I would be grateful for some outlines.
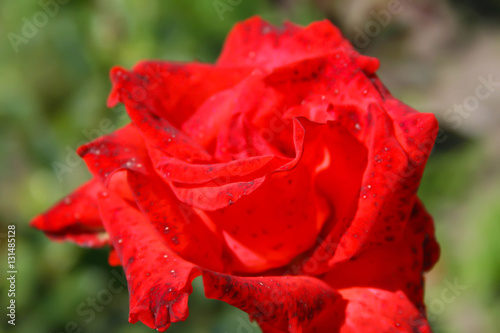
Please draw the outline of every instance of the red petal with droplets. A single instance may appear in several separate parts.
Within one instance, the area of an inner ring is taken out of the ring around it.
[[[252,319],[262,325],[290,333],[301,332],[306,325],[328,308],[337,306],[341,310],[342,300],[338,293],[320,280],[312,277],[291,276],[265,277],[243,277],[227,275],[203,270],[203,276],[206,296],[224,301],[248,313]]]
[[[138,173],[130,172],[128,178],[136,203],[144,215],[153,226],[158,234],[170,249],[184,258],[207,268],[222,271],[224,267],[223,259],[224,241],[220,232],[211,223],[206,223],[194,208],[178,201],[173,193],[157,175],[143,175]]]
[[[423,313],[412,304],[403,293],[399,291],[393,292],[372,288],[353,287],[339,290],[343,298],[347,301],[347,305],[345,309],[340,309],[337,307],[331,307],[320,315],[304,332],[313,333],[333,332],[346,333],[357,333],[361,332],[365,333],[398,332],[431,333],[431,329]],[[338,324],[338,314],[339,310],[346,314],[339,326]]]
[[[258,17],[254,17],[236,25],[227,38],[222,52],[218,60],[217,64],[221,66],[252,66],[270,69],[307,58],[311,58],[328,54],[341,50],[357,58],[358,67],[363,68],[372,73],[377,69],[379,64],[377,59],[357,55],[347,40],[343,38],[339,30],[327,20],[315,22],[304,28],[287,22],[281,27],[276,27]]]
[[[197,63],[175,63],[156,61],[144,61],[139,63],[130,72],[117,66],[112,69],[110,75],[113,87],[108,100],[108,106],[113,107],[119,102],[125,103],[126,107],[136,108],[140,105],[142,109],[148,109],[158,116],[169,120],[177,128],[208,98],[220,91],[232,87],[247,76],[252,68],[227,68],[223,69],[213,65]]]
[[[315,278],[309,277],[241,277],[218,273],[198,267],[182,258],[172,251],[153,225],[146,220],[143,214],[112,193],[104,193],[100,196],[99,204],[104,224],[110,235],[110,239],[124,268],[128,283],[130,298],[130,321],[133,323],[139,320],[152,328],[164,331],[174,322],[185,320],[188,314],[187,297],[192,292],[191,281],[202,272],[207,297],[219,299],[241,308],[261,323],[289,332],[301,332],[302,328],[325,310],[341,301],[338,293],[323,282]]]
[[[385,242],[377,242],[349,260],[336,265],[324,276],[324,280],[335,289],[342,289],[354,286],[377,288],[392,291],[403,291],[408,299],[419,308],[423,308],[423,273],[431,268],[439,255],[439,248],[435,240],[432,220],[421,204],[416,202],[409,220],[406,225],[402,239],[389,239]],[[376,238],[376,234],[371,236]]]
[[[94,176],[107,186],[112,176],[117,172],[121,170],[130,170],[141,173],[153,172],[150,163],[146,148],[144,144],[144,140],[139,131],[132,125],[128,125],[111,134],[106,135],[78,148],[77,152],[83,158],[86,163],[88,168]]]
[[[92,180],[83,185],[43,214],[36,217],[31,221],[31,226],[43,231],[49,238],[59,241],[71,241],[81,246],[90,247],[101,247],[108,243],[108,237],[102,224],[97,205],[97,194],[104,189],[97,180]]]
[[[234,255],[241,263],[238,271],[250,271],[257,272],[285,265],[302,253],[315,246],[321,231],[326,223],[332,224],[339,223],[336,218],[341,218],[352,211],[358,193],[360,178],[366,164],[366,153],[361,145],[344,129],[333,122],[326,124],[315,124],[303,119],[295,120],[297,158],[268,175],[260,187],[231,205],[207,213],[225,232],[225,238]],[[345,177],[346,172],[350,172],[354,177]]]
[[[169,327],[171,322],[185,320],[188,314],[187,297],[192,292],[191,281],[199,274],[194,265],[185,261],[171,250],[153,225],[147,221],[143,214],[112,193],[104,193],[100,198],[99,203],[104,225],[110,236],[111,241],[124,268],[127,279],[130,298],[130,322],[135,323],[139,320],[148,326],[163,331]]]

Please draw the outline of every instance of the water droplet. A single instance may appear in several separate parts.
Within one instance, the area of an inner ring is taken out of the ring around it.
[[[70,197],[66,197],[64,200],[64,202],[66,205],[70,205],[72,202],[71,198]]]
[[[119,239],[118,242],[120,244],[124,241],[121,239]]]

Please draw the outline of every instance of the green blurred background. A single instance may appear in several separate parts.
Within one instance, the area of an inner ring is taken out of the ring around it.
[[[442,259],[427,277],[426,297],[434,332],[476,332],[495,333],[500,331],[500,199],[500,111],[500,87],[493,86],[488,97],[475,103],[473,96],[482,79],[500,80],[500,5],[498,1],[457,0],[453,1],[401,0],[397,11],[389,18],[379,13],[391,7],[390,1],[359,0],[345,1],[166,0],[132,1],[102,0],[5,1],[0,4],[0,192],[0,252],[5,259],[7,224],[15,224],[17,229],[17,332],[110,332],[131,333],[152,331],[142,324],[128,325],[128,292],[109,293],[108,283],[121,271],[107,266],[107,250],[88,250],[69,244],[53,244],[40,233],[27,227],[29,220],[90,177],[84,164],[75,159],[69,172],[57,175],[52,168],[52,162],[64,163],[77,146],[98,134],[109,132],[110,128],[102,128],[102,119],[110,119],[115,129],[128,122],[123,107],[107,110],[105,103],[110,87],[108,72],[114,64],[129,67],[141,59],[160,59],[214,62],[226,35],[234,23],[257,14],[276,24],[286,19],[305,25],[315,20],[326,18],[332,20],[363,53],[381,59],[380,77],[397,97],[421,111],[435,113],[443,130],[429,162],[420,191],[423,200],[435,218],[438,238],[442,246]],[[223,303],[204,298],[199,279],[194,281],[195,291],[190,300],[191,315],[187,322],[174,324],[168,332],[260,332],[243,313]],[[6,322],[6,279],[0,279],[2,317],[0,329],[13,330]],[[89,305],[93,297],[98,299],[95,310]],[[6,272],[6,260],[1,259],[1,271]],[[464,102],[468,108],[458,111]],[[449,288],[456,283],[460,288]]]

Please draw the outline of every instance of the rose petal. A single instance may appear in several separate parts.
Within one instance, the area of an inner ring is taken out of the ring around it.
[[[85,161],[90,172],[106,186],[108,185],[111,178],[117,171],[124,170],[132,170],[136,172],[143,173],[152,172],[147,151],[144,145],[144,141],[139,131],[132,125],[128,125],[111,134],[106,135],[78,148],[77,152]]]
[[[264,21],[259,17],[254,17],[235,25],[227,38],[222,52],[217,62],[218,66],[252,66],[269,69],[307,58],[317,57],[340,50],[357,58],[357,54],[350,44],[341,34],[339,29],[326,20],[315,22],[304,28],[287,22],[281,27],[276,27]],[[372,73],[378,68],[378,60],[363,56],[358,60],[358,66]]]
[[[312,333],[329,332],[333,331],[341,333],[359,333],[400,332],[431,333],[431,329],[424,316],[400,291],[392,292],[374,288],[364,288],[355,287],[339,290],[340,294],[348,302],[345,311],[345,318],[340,328],[336,325],[338,319],[332,320],[332,317],[338,316],[339,309],[335,307],[331,307],[325,311],[308,327],[303,331]]]
[[[108,106],[113,107],[119,102],[123,103],[129,108],[135,108],[138,103],[158,116],[168,120],[178,129],[182,124],[206,99],[220,91],[232,87],[247,76],[252,69],[248,68],[221,68],[210,64],[192,63],[175,63],[156,61],[141,61],[130,72],[120,67],[115,67],[111,70],[110,75],[113,87],[108,100]]]
[[[363,176],[361,189],[355,217],[335,226],[325,238],[325,244],[338,244],[337,250],[327,265],[315,272],[317,274],[342,261],[347,260],[362,251],[364,247],[377,243],[385,243],[400,240],[403,235],[407,221],[416,199],[416,194],[426,160],[430,153],[429,144],[422,144],[427,141],[432,143],[438,126],[433,115],[407,113],[406,118],[400,119],[400,124],[405,124],[409,120],[418,122],[418,126],[411,132],[416,135],[410,138],[414,141],[411,145],[407,142],[403,145],[396,134],[399,130],[391,117],[376,104],[371,104],[367,115],[360,114],[359,118],[365,118],[361,136],[366,136],[364,143],[369,150],[368,164]],[[338,121],[348,127],[345,122],[346,117],[337,117]],[[360,112],[356,108],[351,112]]]
[[[130,172],[128,176],[128,180],[133,192],[136,203],[144,215],[154,227],[156,231],[171,250],[188,260],[210,269],[223,270],[223,242],[222,235],[215,230],[211,230],[211,225],[206,225],[197,213],[192,207],[178,201],[170,189],[158,176],[152,175],[146,176],[138,173]]]
[[[220,137],[219,133],[229,126],[232,118],[238,114],[246,115],[261,109],[269,109],[274,106],[273,91],[262,82],[263,72],[257,69],[253,73],[233,87],[219,92],[208,99],[183,123],[182,130],[204,146],[208,147],[215,138]],[[238,136],[242,136],[241,132]]]
[[[267,166],[269,167],[252,170],[252,175],[245,177],[239,176],[241,168],[249,170],[247,164],[251,159],[244,160],[242,164],[238,162],[232,163],[226,163],[227,169],[220,165],[218,177],[200,186],[188,184],[187,185],[180,182],[173,182],[170,184],[172,189],[179,200],[200,209],[210,211],[220,209],[231,205],[242,197],[247,195],[258,188],[264,182],[266,173],[277,171],[288,171],[294,168],[300,159],[302,155],[305,130],[298,120],[294,120],[294,138],[296,154],[295,158],[289,161],[274,157],[272,164],[258,164],[257,167],[262,166]],[[161,161],[161,154],[153,153],[157,161]],[[287,162],[278,168],[275,162]],[[199,168],[203,168],[202,166],[194,165],[195,171]],[[235,170],[229,167],[238,167]],[[165,179],[169,176],[163,175]],[[243,169],[241,173],[246,173]],[[164,174],[160,171],[160,175]]]
[[[224,184],[214,181],[198,187],[185,187],[172,183],[171,187],[177,198],[181,201],[189,205],[205,211],[214,211],[231,205],[241,198],[250,194],[258,188],[265,181],[265,176],[248,181],[234,183]]]
[[[208,161],[212,159],[211,155],[198,143],[181,131],[174,127],[166,120],[157,116],[145,109],[134,108],[127,106],[127,110],[132,120],[144,136],[147,146],[153,148],[157,149],[168,155],[187,161]]]
[[[324,276],[324,280],[335,289],[341,289],[353,286],[377,288],[392,291],[403,291],[408,299],[419,308],[423,308],[423,273],[431,268],[439,256],[439,248],[435,240],[432,220],[419,201],[414,207],[403,238],[399,241],[394,240],[389,242],[374,244],[348,261],[337,264]]]
[[[103,193],[99,199],[99,205],[105,226],[110,235],[110,239],[123,265],[128,282],[130,298],[130,323],[141,321],[148,326],[163,331],[170,327],[170,323],[185,320],[188,314],[187,297],[192,292],[191,281],[202,272],[207,297],[219,299],[239,307],[261,322],[291,332],[300,332],[301,327],[313,319],[325,309],[340,299],[337,293],[323,282],[311,277],[237,277],[202,269],[184,260],[172,251],[152,224],[145,219],[143,214],[112,193]]]
[[[149,327],[164,331],[169,327],[170,323],[185,320],[188,314],[187,297],[192,292],[191,281],[199,274],[194,265],[182,259],[171,250],[152,224],[147,221],[143,214],[112,193],[105,193],[99,199],[99,205],[104,225],[109,234],[112,243],[124,268],[128,284],[130,299],[130,313],[129,320],[132,324],[140,320]]]
[[[257,277],[244,277],[234,276],[207,271],[203,271],[203,275],[206,297],[218,299],[228,303],[248,313],[252,319],[256,320],[259,324],[285,332],[302,332],[303,327],[329,307],[333,307],[342,301],[338,293],[316,278],[299,276]]]
[[[370,233],[377,235],[371,238],[371,242],[389,242],[393,239],[398,239],[402,237],[406,221],[413,206],[425,163],[430,153],[431,146],[425,145],[423,146],[416,142],[413,151],[407,143],[401,144],[400,140],[395,139],[395,126],[380,108],[373,105],[369,112],[374,120],[372,135],[367,144],[370,148],[369,163],[364,175],[358,208],[355,218],[344,235],[334,261],[340,261],[351,256],[360,250],[363,245],[368,245],[365,241]],[[416,132],[420,132],[417,136],[433,142],[437,124],[433,116],[423,114],[419,115],[410,115],[409,118],[419,120]],[[402,124],[409,119],[401,119]]]
[[[267,175],[265,181],[249,196],[245,196],[230,206],[206,213],[227,233],[226,240],[241,264],[238,270],[248,272],[257,272],[289,264],[291,260],[314,246],[321,231],[326,223],[333,224],[341,223],[338,220],[355,211],[361,177],[366,165],[366,153],[362,145],[355,140],[349,133],[338,124],[332,122],[327,124],[316,124],[303,118],[294,120],[295,124],[297,158]],[[353,177],[344,177],[348,171]]]
[[[189,163],[173,158],[164,155],[156,150],[151,150],[151,157],[154,163],[156,161],[156,168],[159,174],[167,181],[171,181],[186,184],[201,184],[213,181],[223,183],[234,181],[239,178],[248,179],[244,176],[248,176],[258,171],[262,173],[268,172],[273,170],[285,163],[286,161],[275,156],[259,156],[240,159],[226,163],[200,164]]]
[[[36,216],[30,223],[31,226],[43,231],[50,239],[58,241],[69,241],[85,247],[102,247],[108,243],[108,236],[105,231],[102,224],[97,205],[97,193],[104,189],[97,180],[91,180],[80,187],[71,194],[56,204],[49,210],[43,214]]]

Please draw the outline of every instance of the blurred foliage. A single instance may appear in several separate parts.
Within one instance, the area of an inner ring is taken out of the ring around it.
[[[17,229],[17,332],[71,332],[74,324],[84,332],[107,332],[134,333],[152,331],[141,324],[127,324],[128,298],[126,290],[110,295],[108,285],[122,270],[107,266],[107,250],[82,249],[70,244],[58,244],[48,241],[41,233],[28,228],[28,221],[90,177],[83,163],[73,158],[72,152],[82,143],[121,126],[127,122],[123,108],[107,109],[105,103],[110,87],[108,71],[114,65],[130,67],[143,58],[212,62],[216,59],[227,33],[234,23],[256,14],[278,25],[285,19],[304,25],[327,17],[340,27],[349,39],[356,38],[355,29],[375,19],[369,10],[384,10],[387,1],[356,0],[351,2],[263,0],[222,1],[150,0],[146,2],[108,0],[43,1],[3,1],[0,5],[0,132],[0,253],[5,251],[6,224],[15,224]],[[437,144],[425,173],[420,192],[424,202],[435,217],[438,237],[442,246],[442,257],[436,268],[428,275],[427,296],[432,323],[436,332],[500,332],[500,279],[500,223],[500,178],[498,146],[498,94],[482,104],[460,128],[452,129],[442,116],[444,110],[474,92],[476,77],[491,73],[492,69],[461,65],[466,61],[479,66],[499,59],[491,41],[499,40],[498,20],[500,9],[495,1],[454,0],[449,3],[422,0],[417,3],[404,2],[404,11],[391,19],[361,52],[381,59],[380,75],[395,95],[421,111],[436,113],[444,131],[444,139]],[[198,278],[190,302],[191,316],[186,322],[173,325],[169,332],[259,332],[244,313],[221,302],[204,299],[201,282]],[[442,293],[455,279],[466,288],[450,303],[442,302]],[[38,23],[31,35],[18,45],[12,44],[12,32],[21,36],[27,22]],[[64,163],[68,159],[74,164],[70,172],[58,175],[52,168],[52,162]],[[93,297],[110,303],[83,314],[76,309],[89,310]],[[3,303],[7,283],[3,278],[0,282]],[[102,127],[102,119],[110,119],[113,128]],[[50,16],[41,4],[58,4],[49,9]],[[226,11],[217,10],[216,3],[226,4]],[[3,318],[0,327],[11,329]],[[0,267],[4,273],[6,263],[2,260]],[[456,79],[468,75],[469,81]]]

